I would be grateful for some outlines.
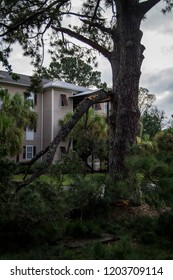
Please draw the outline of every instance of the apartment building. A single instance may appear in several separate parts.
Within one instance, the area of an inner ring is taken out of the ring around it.
[[[54,81],[43,79],[42,82],[42,88],[41,92],[36,94],[32,91],[27,98],[33,103],[33,107],[36,112],[38,116],[38,121],[36,129],[31,129],[27,128],[24,134],[23,145],[23,151],[14,159],[16,162],[29,160],[37,153],[46,147],[53,140],[59,129],[58,121],[63,118],[69,112],[73,112],[75,106],[86,96],[92,94],[93,90],[87,88],[64,82],[58,80]],[[5,71],[0,71],[0,88],[6,88],[10,94],[14,95],[16,93],[20,93],[24,98],[25,93],[31,82],[31,77],[23,74],[19,74],[20,78],[16,81]],[[68,144],[66,140],[59,145],[54,160],[55,161],[61,158],[62,154],[66,151]],[[99,103],[94,106],[96,111],[97,110],[101,112],[106,113],[106,103]]]

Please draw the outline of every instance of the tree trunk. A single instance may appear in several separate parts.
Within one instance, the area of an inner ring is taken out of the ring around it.
[[[114,57],[110,60],[113,74],[113,96],[111,99],[110,131],[110,143],[109,166],[109,173],[113,176],[117,176],[120,178],[124,178],[129,174],[125,164],[125,158],[129,153],[132,146],[135,143],[139,119],[140,115],[138,107],[138,100],[139,82],[141,71],[140,71],[143,55],[142,55],[144,48],[141,44],[142,33],[140,30],[140,26],[141,18],[135,14],[131,6],[128,10],[128,4],[124,5],[119,0],[120,4],[117,7],[117,27],[116,31],[118,35],[117,37],[116,46],[114,50]]]

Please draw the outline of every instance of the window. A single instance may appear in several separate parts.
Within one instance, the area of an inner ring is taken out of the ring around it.
[[[34,129],[31,129],[27,127],[26,130],[26,140],[34,140]]]
[[[32,159],[33,155],[33,146],[26,146],[26,159]]]
[[[34,106],[37,105],[37,95],[31,92],[31,93],[28,94],[24,93],[24,95],[25,99],[29,101],[30,103],[30,109],[33,110],[34,110]]]
[[[100,103],[96,103],[95,105],[94,103],[94,110],[101,110],[102,108],[101,109],[101,104]]]
[[[34,108],[34,94],[32,93],[31,92],[27,99],[29,101],[30,105],[30,110],[33,110]]]
[[[68,103],[67,98],[65,94],[61,94],[60,97],[60,106],[68,106]]]
[[[27,145],[23,147],[23,157],[24,159],[28,159],[29,160],[33,158],[34,155],[35,157],[36,151],[36,146],[28,145]]]

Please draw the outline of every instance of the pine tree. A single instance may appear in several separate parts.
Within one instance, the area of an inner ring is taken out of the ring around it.
[[[89,48],[81,48],[84,54],[89,56],[91,52],[91,48],[97,52],[102,54],[110,63],[112,71],[112,85],[113,93],[110,100],[111,106],[111,114],[109,120],[109,129],[110,133],[109,142],[109,171],[112,176],[118,175],[121,178],[128,176],[128,171],[125,166],[125,157],[130,154],[131,148],[135,142],[140,114],[138,107],[138,96],[142,62],[144,58],[143,54],[145,47],[141,44],[142,32],[140,29],[141,22],[147,12],[160,2],[161,0],[148,0],[144,1],[136,0],[91,0],[81,1],[81,9],[78,13],[74,7],[76,0],[65,0],[45,1],[37,0],[11,1],[3,0],[0,8],[1,20],[0,29],[1,45],[3,50],[0,54],[0,59],[7,68],[11,71],[8,61],[8,57],[11,45],[17,41],[22,45],[25,55],[30,55],[33,59],[33,64],[39,68],[43,58],[40,54],[40,50],[44,47],[44,39],[46,32],[50,29],[52,30],[51,43],[52,47],[57,46],[58,51],[68,49],[70,43],[69,36],[89,46]],[[166,4],[163,12],[170,12],[173,6],[173,0],[162,0]],[[52,144],[49,150],[50,151],[48,161],[52,158],[51,151]],[[72,44],[76,46],[76,42],[72,40]],[[95,55],[91,56],[95,61]],[[67,25],[70,19],[70,23],[67,27]]]

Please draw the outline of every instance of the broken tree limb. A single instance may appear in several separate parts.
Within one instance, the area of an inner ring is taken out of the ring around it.
[[[26,178],[25,180],[18,182],[16,182],[17,191],[33,182],[34,180],[40,176],[48,169],[52,162],[56,152],[58,146],[61,141],[67,137],[70,132],[77,123],[79,120],[87,111],[91,106],[98,102],[100,102],[110,96],[111,96],[112,92],[106,92],[103,90],[101,90],[94,94],[84,98],[84,100],[80,102],[78,106],[76,108],[73,115],[69,121],[63,125],[49,146],[48,146],[43,150],[38,153],[31,161],[24,165],[31,165],[35,162],[42,156],[47,153],[46,158],[44,162],[42,167],[29,178]]]

